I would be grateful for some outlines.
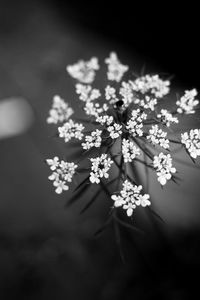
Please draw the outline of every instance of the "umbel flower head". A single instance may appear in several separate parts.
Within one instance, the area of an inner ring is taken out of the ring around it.
[[[77,167],[77,165],[72,162],[67,162],[62,160],[60,161],[58,157],[54,157],[53,159],[47,159],[46,161],[50,168],[53,172],[48,178],[52,181],[55,188],[56,188],[55,191],[57,194],[61,194],[63,190],[64,191],[65,191],[69,189],[69,186],[65,183],[70,183],[72,180],[74,174]]]
[[[77,176],[78,185],[72,198],[82,196],[82,192],[95,186],[97,191],[91,198],[84,209],[88,208],[100,193],[105,193],[113,211],[125,211],[129,218],[137,206],[148,207],[151,203],[150,196],[142,185],[143,181],[138,183],[137,164],[142,164],[156,174],[155,178],[162,187],[171,180],[176,182],[177,174],[173,156],[173,145],[179,144],[190,155],[193,160],[200,156],[200,129],[193,129],[171,138],[172,133],[181,119],[184,115],[193,114],[198,108],[197,89],[187,90],[174,102],[171,109],[166,109],[167,98],[170,94],[170,79],[162,78],[157,74],[148,74],[140,76],[132,75],[128,66],[120,61],[116,53],[112,52],[104,61],[104,65],[107,69],[104,80],[104,86],[99,88],[95,85],[95,81],[100,65],[98,58],[94,57],[88,60],[80,60],[66,68],[68,74],[73,78],[75,86],[75,93],[85,117],[77,120],[73,110],[68,103],[58,96],[54,97],[47,121],[49,123],[59,124],[58,129],[58,135],[66,144],[76,142],[76,147],[74,151],[75,161],[71,162],[60,161],[57,156],[46,161],[53,173],[49,177],[56,189],[57,194],[69,189],[69,183]],[[77,152],[77,141],[80,146]],[[80,174],[85,174],[84,180]],[[121,185],[122,189],[118,190]]]
[[[141,185],[138,186],[134,185],[127,180],[126,179],[123,183],[123,187],[119,194],[120,195],[112,195],[111,198],[114,202],[114,206],[117,207],[122,207],[125,211],[126,209],[127,216],[132,216],[134,209],[138,206],[140,206],[145,207],[150,205],[151,204],[149,200],[150,196],[147,194],[142,195],[141,193],[142,187]]]

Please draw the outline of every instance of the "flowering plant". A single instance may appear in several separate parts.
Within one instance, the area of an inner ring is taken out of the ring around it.
[[[177,171],[173,164],[172,156],[173,152],[171,145],[178,144],[184,148],[193,161],[200,155],[200,129],[192,129],[188,132],[184,132],[172,139],[173,127],[178,123],[181,116],[185,115],[194,114],[200,102],[196,99],[197,93],[196,89],[186,90],[182,96],[177,96],[176,104],[172,110],[160,108],[170,91],[170,79],[162,80],[159,75],[146,74],[141,76],[129,75],[129,67],[120,62],[115,52],[111,52],[109,57],[105,59],[107,70],[105,86],[101,90],[92,86],[97,72],[100,68],[98,60],[95,56],[88,61],[81,60],[73,65],[67,66],[67,72],[76,82],[75,87],[77,96],[88,119],[83,118],[77,122],[71,118],[75,111],[59,96],[55,96],[46,122],[58,125],[58,135],[66,143],[77,140],[81,149],[78,156],[82,158],[73,162],[62,161],[56,156],[46,161],[53,173],[48,177],[53,183],[55,192],[59,194],[68,189],[74,176],[86,174],[75,189],[72,199],[77,198],[92,185],[97,185],[97,190],[83,209],[83,212],[90,206],[100,193],[105,192],[111,202],[112,212],[109,216],[123,224],[130,226],[130,221],[125,222],[117,216],[117,211],[123,209],[128,217],[132,218],[134,210],[139,206],[148,208],[151,204],[151,199],[148,193],[143,192],[142,182],[138,179],[137,164],[141,164],[155,172],[159,183],[162,187],[170,180],[178,182]]]

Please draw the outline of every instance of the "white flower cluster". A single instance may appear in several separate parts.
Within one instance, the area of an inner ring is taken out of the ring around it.
[[[199,103],[200,102],[196,99],[195,98],[197,95],[197,90],[195,89],[191,89],[193,90],[186,90],[184,96],[181,97],[180,100],[177,101],[176,104],[178,106],[177,111],[179,113],[191,114],[195,113],[194,107],[195,108]]]
[[[67,142],[72,138],[74,138],[80,140],[82,139],[83,135],[82,131],[84,130],[84,126],[80,123],[75,123],[71,118],[69,121],[63,124],[63,126],[59,127],[58,126],[59,137],[64,138],[64,141]]]
[[[134,91],[142,93],[142,94],[149,93],[153,95],[157,98],[161,98],[169,93],[170,89],[169,87],[170,85],[170,81],[168,80],[163,81],[165,80],[160,79],[159,75],[150,75],[148,74],[146,75],[138,78],[134,81],[130,81],[132,88]]]
[[[133,142],[132,142],[127,139],[123,139],[122,142],[122,152],[124,160],[125,163],[130,162],[132,162],[135,157],[140,155],[140,151],[138,147],[135,146]]]
[[[96,72],[94,71],[99,70],[99,67],[98,60],[96,57],[92,57],[89,61],[80,60],[76,63],[72,65],[67,66],[66,69],[70,76],[82,83],[89,84],[93,82],[95,78]]]
[[[164,155],[166,154],[161,153],[157,156],[154,156],[153,165],[157,173],[158,179],[161,185],[165,185],[167,182],[167,181],[171,179],[172,175],[172,174],[176,172],[176,170],[172,165],[172,159],[170,154]]]
[[[79,96],[79,99],[84,102],[89,102],[98,99],[101,95],[100,91],[97,89],[93,89],[91,85],[86,85],[79,83],[77,84],[76,85],[76,92]]]
[[[109,132],[110,136],[112,139],[116,139],[122,134],[122,130],[120,129],[122,129],[122,125],[121,125],[117,123],[113,123],[113,124],[107,127],[107,131]]]
[[[61,123],[68,120],[70,116],[74,113],[73,109],[70,107],[69,106],[60,96],[56,95],[53,97],[53,101],[52,106],[49,112],[49,115],[47,119],[47,123],[51,123],[56,124],[60,122]]]
[[[86,103],[84,107],[84,110],[87,115],[96,117],[96,118],[101,114],[106,112],[109,108],[107,104],[105,102],[101,107],[99,103],[87,102]]]
[[[121,87],[119,91],[119,93],[122,97],[122,99],[120,100],[122,100],[124,104],[123,105],[124,108],[127,108],[133,101],[134,96],[133,91],[131,86],[128,82],[124,82],[124,80],[121,85]]]
[[[103,116],[99,116],[96,118],[96,122],[101,124],[102,125],[106,125],[108,126],[112,124],[114,120],[113,116],[105,115]]]
[[[127,123],[126,128],[132,136],[142,136],[143,134],[143,129],[142,131],[143,125],[143,121],[146,120],[147,116],[147,115],[139,109],[135,110],[132,110],[132,114],[131,118]]]
[[[101,146],[102,138],[101,139],[102,130],[100,130],[96,129],[96,130],[91,132],[91,135],[86,135],[85,138],[85,142],[81,144],[84,150],[88,150],[93,147],[99,148]]]
[[[107,58],[106,57],[105,62],[108,66],[108,70],[107,75],[108,80],[113,81],[120,82],[124,74],[124,73],[128,71],[129,67],[126,65],[121,64],[118,58],[116,53],[115,52],[111,52],[109,58]]]
[[[149,194],[142,194],[142,185],[135,185],[133,181],[138,180],[137,175],[134,171],[134,162],[139,162],[154,171],[157,180],[163,187],[170,179],[176,182],[176,169],[173,164],[169,145],[176,144],[182,145],[193,160],[200,156],[200,129],[194,129],[181,134],[181,140],[167,137],[168,126],[179,123],[180,114],[194,114],[200,101],[196,99],[197,89],[186,90],[183,96],[177,99],[175,109],[157,108],[158,103],[170,92],[170,81],[161,79],[158,75],[147,74],[143,76],[130,78],[125,74],[130,67],[121,63],[116,53],[112,51],[105,60],[107,77],[105,81],[101,79],[101,89],[94,88],[93,82],[96,77],[96,71],[100,69],[97,57],[92,57],[89,61],[81,60],[74,64],[66,67],[67,71],[72,78],[76,79],[75,85],[77,97],[88,118],[83,120],[83,124],[72,120],[73,109],[59,96],[55,96],[46,122],[55,124],[59,123],[58,134],[66,142],[75,139],[79,140],[80,148],[76,153],[84,152],[84,156],[77,158],[81,165],[80,172],[76,172],[77,165],[73,162],[60,161],[57,156],[46,160],[52,172],[49,178],[53,183],[56,193],[60,194],[64,191],[69,189],[68,185],[75,173],[87,172],[87,176],[78,187],[83,186],[86,182],[100,184],[104,191],[111,196],[115,207],[122,207],[126,212],[127,216],[132,216],[135,208],[139,206],[145,207],[151,204]],[[110,191],[116,179],[123,183],[121,191],[116,193]],[[108,180],[107,185],[103,185],[102,179],[108,179],[111,168],[115,164],[113,180]],[[85,155],[88,155],[89,169],[84,164]],[[84,123],[88,123],[88,128],[84,130]],[[80,195],[81,190],[75,196]],[[95,151],[97,155],[92,155]],[[130,168],[132,164],[132,172]]]
[[[142,187],[143,186],[139,185],[140,186],[134,185],[127,180],[125,180],[123,184],[123,187],[119,194],[120,195],[112,195],[111,198],[114,202],[114,206],[117,207],[122,207],[125,211],[126,209],[127,216],[132,216],[134,209],[138,206],[140,206],[145,207],[150,205],[151,203],[149,199],[150,198],[149,194],[146,194],[142,195],[141,193]]]
[[[104,178],[103,177],[107,179],[109,176],[108,172],[110,169],[113,162],[110,157],[109,158],[107,154],[103,154],[99,157],[93,158],[89,158],[92,163],[90,175],[90,179],[89,177],[91,183],[95,183],[99,184],[100,182],[100,178]]]
[[[187,132],[181,134],[181,142],[182,142],[192,158],[196,159],[198,155],[199,157],[200,155],[200,129],[191,129],[189,133]]]
[[[111,85],[107,85],[105,89],[105,97],[107,101],[109,101],[110,104],[115,104],[118,100],[117,96],[116,95],[116,90],[115,88],[110,86]]]
[[[160,127],[159,129],[158,125],[153,125],[149,131],[149,134],[146,138],[154,145],[159,145],[165,149],[168,149],[169,147],[169,141],[167,138],[166,140],[167,132],[164,132]]]
[[[57,194],[61,194],[64,190],[65,191],[69,189],[69,186],[66,184],[72,182],[73,175],[75,174],[75,171],[78,166],[72,162],[67,162],[62,160],[60,161],[58,157],[54,157],[53,159],[47,159],[46,161],[50,168],[53,172],[52,173],[48,178],[49,178],[49,180],[53,181],[53,186],[56,188],[55,191]]]
[[[153,98],[147,95],[145,95],[144,98],[140,99],[141,98],[136,98],[134,101],[135,104],[137,104],[145,109],[150,109],[152,111],[156,110],[155,109],[156,104],[157,106],[157,99],[155,98]]]
[[[165,109],[161,109],[160,113],[158,115],[157,113],[157,118],[160,119],[161,122],[168,127],[172,124],[170,123],[177,123],[179,122],[177,117],[173,117],[173,116],[170,112]]]

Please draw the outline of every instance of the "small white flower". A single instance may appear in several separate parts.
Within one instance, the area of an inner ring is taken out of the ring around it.
[[[92,89],[91,85],[86,85],[79,83],[77,84],[76,85],[76,92],[79,96],[79,99],[84,102],[87,102],[92,101],[98,99],[101,95],[100,91],[97,89]]]
[[[46,159],[47,164],[49,165],[51,170],[53,171],[56,170],[59,165],[59,159],[56,155],[53,159]]]
[[[141,207],[149,206],[151,203],[149,199],[151,197],[147,194],[141,195],[142,186],[140,185],[138,186],[134,185],[127,180],[126,179],[123,183],[123,187],[119,194],[120,195],[112,195],[111,198],[114,202],[114,206],[117,207],[122,207],[125,211],[126,209],[127,216],[132,216],[134,209],[138,206],[143,206]]]
[[[139,109],[135,110],[132,110],[132,114],[131,118],[127,123],[126,128],[132,136],[142,136],[143,134],[143,129],[142,131],[143,125],[143,121],[146,120],[147,116],[146,114]]]
[[[64,123],[65,124],[61,127],[58,127],[59,137],[64,138],[65,142],[67,142],[72,138],[78,139],[81,140],[83,136],[83,135],[82,131],[84,130],[84,126],[80,123],[75,123],[71,118],[68,122]]]
[[[90,178],[89,178],[91,183],[95,183],[98,184],[100,183],[100,179],[98,178],[100,178],[98,173],[91,172],[90,174]]]
[[[172,117],[174,116],[165,109],[161,109],[160,113],[158,115],[157,113],[157,118],[160,119],[161,122],[168,127],[172,124],[170,123],[177,123],[179,122],[177,117]]]
[[[98,60],[95,56],[88,61],[81,60],[74,64],[75,65],[70,65],[66,67],[66,69],[70,76],[76,79],[80,82],[88,84],[92,83],[94,81],[96,73],[95,71],[100,69],[99,68]]]
[[[93,147],[99,148],[101,145],[102,138],[101,137],[102,131],[97,129],[95,131],[91,132],[91,135],[87,135],[85,138],[85,142],[81,144],[84,150],[88,150]]]
[[[149,93],[153,95],[157,98],[161,98],[169,93],[170,89],[169,90],[170,81],[167,80],[165,81],[159,78],[159,75],[150,75],[148,74],[146,75],[138,78],[134,81],[130,81],[131,86],[134,91],[139,92],[143,94]]]
[[[57,194],[61,194],[64,190],[65,191],[69,189],[69,186],[66,185],[64,181],[54,181],[53,185],[56,187],[55,191]]]
[[[49,180],[53,181],[53,185],[56,189],[55,190],[56,193],[61,194],[63,190],[64,191],[65,191],[69,189],[69,186],[65,183],[73,181],[72,180],[73,175],[74,177],[75,171],[78,166],[72,162],[67,162],[62,160],[60,161],[58,157],[54,157],[53,159],[48,159],[46,160],[47,164],[51,167],[49,168],[54,171],[48,178]]]
[[[134,103],[137,104],[142,107],[146,109],[150,109],[152,111],[156,110],[155,109],[156,104],[157,106],[157,99],[155,98],[153,98],[147,95],[145,95],[142,99],[138,98],[134,99]]]
[[[74,112],[73,110],[60,96],[56,95],[53,97],[53,101],[52,106],[49,112],[49,115],[47,119],[47,123],[55,123],[53,124],[61,123],[68,120],[70,117]]]
[[[106,57],[105,62],[108,66],[108,70],[107,75],[108,80],[119,82],[121,81],[121,79],[126,71],[127,71],[129,67],[125,65],[121,64],[118,58],[116,53],[115,52],[111,52],[109,58],[107,58]]]
[[[167,181],[171,179],[172,175],[172,174],[176,172],[176,170],[172,165],[172,159],[170,154],[164,155],[166,154],[161,153],[157,156],[154,156],[153,165],[153,166],[156,171],[158,177],[158,181],[159,181],[161,185],[165,185],[167,182]]]
[[[123,139],[122,144],[122,152],[124,160],[125,163],[130,162],[132,162],[135,157],[140,155],[140,151],[138,147],[135,146],[133,142],[129,141],[130,140]]]
[[[159,145],[165,149],[168,149],[169,147],[169,141],[167,138],[166,140],[167,132],[165,132],[161,129],[157,126],[159,125],[153,125],[149,131],[149,135],[147,135],[147,139],[154,145]]]
[[[195,98],[197,95],[197,90],[195,89],[191,89],[193,90],[186,90],[184,96],[181,97],[180,100],[177,101],[176,104],[178,106],[177,111],[179,113],[191,114],[195,113],[195,108],[199,103],[200,102],[196,99]]]
[[[151,205],[150,199],[149,201],[150,195],[148,194],[143,194],[145,195],[140,195],[138,196],[138,200],[136,200],[136,204],[137,206],[142,205],[140,206],[145,207]]]
[[[108,172],[110,169],[113,162],[108,156],[107,154],[103,154],[99,157],[94,158],[90,158],[91,163],[92,163],[90,175],[90,179],[91,183],[100,183],[100,178],[108,178],[109,176]]]
[[[189,153],[192,158],[196,159],[198,155],[199,157],[200,155],[200,129],[191,129],[189,133],[187,132],[181,134],[181,141],[182,143],[185,147]]]
[[[120,129],[122,129],[122,125],[121,125],[117,123],[113,123],[112,125],[107,127],[107,131],[109,132],[110,136],[112,139],[116,139],[122,134],[122,130]]]

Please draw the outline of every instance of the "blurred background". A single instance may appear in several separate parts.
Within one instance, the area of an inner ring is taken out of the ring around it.
[[[48,179],[49,170],[43,160],[54,155],[70,155],[73,150],[54,138],[55,128],[46,124],[46,118],[54,95],[58,94],[76,108],[73,82],[66,73],[65,67],[81,58],[88,59],[92,56],[98,56],[102,62],[112,49],[117,52],[121,61],[137,72],[145,66],[147,72],[162,72],[166,74],[174,75],[173,84],[175,92],[193,88],[200,89],[199,76],[199,11],[192,2],[176,6],[168,1],[141,3],[134,1],[98,1],[94,2],[84,1],[22,1],[0,0],[0,299],[74,299],[171,299],[191,299],[198,290],[198,283],[200,239],[199,169],[194,167],[176,162],[176,166],[183,181],[179,187],[171,183],[163,190],[156,184],[156,180],[151,175],[150,191],[153,196],[154,209],[164,218],[165,224],[151,215],[144,215],[139,210],[135,217],[135,225],[145,231],[145,235],[141,235],[128,229],[120,227],[121,243],[126,262],[121,262],[118,244],[111,225],[96,239],[94,234],[106,220],[111,203],[106,201],[104,196],[98,198],[94,205],[83,215],[78,215],[90,194],[67,208],[65,206],[72,195],[70,192],[60,196],[56,195]],[[177,131],[193,128],[199,128],[199,114],[194,117],[186,118]],[[177,159],[187,160],[184,153],[177,153]]]

